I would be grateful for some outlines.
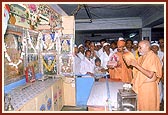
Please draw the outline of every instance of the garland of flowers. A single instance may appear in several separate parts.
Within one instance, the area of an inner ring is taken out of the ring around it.
[[[30,35],[28,30],[27,28],[27,33],[26,35],[28,36],[24,36],[22,40],[22,43],[23,47],[21,51],[22,51],[19,59],[17,63],[12,62],[12,61],[8,53],[7,54],[7,50],[8,46],[4,43],[5,44],[4,47],[4,53],[5,57],[8,61],[10,66],[12,66],[16,68],[17,69],[18,69],[18,65],[22,63],[23,62],[23,58],[25,54],[25,49],[24,47],[28,44],[31,46],[31,49],[32,47],[35,53],[37,48],[38,49],[39,48],[40,40],[41,39],[42,39],[42,35],[41,31],[38,36],[36,48],[35,49],[32,43],[32,39],[31,41]],[[57,31],[59,32],[55,32],[54,37],[51,39],[54,41],[56,41],[56,38],[61,37],[63,33],[62,34],[62,29],[61,29],[59,30]],[[43,59],[43,63],[44,65],[47,69],[47,70],[51,71],[52,68],[53,70],[55,59],[51,66],[47,66],[47,65]],[[53,48],[54,44],[53,44],[47,48],[47,51]],[[43,39],[42,41],[43,47],[44,45],[44,40]],[[28,43],[27,42],[28,39]]]
[[[54,58],[54,60],[50,66],[48,66],[44,60],[44,58],[42,61],[45,67],[48,71],[51,71],[54,67],[56,60]]]
[[[26,37],[23,37],[22,43],[23,45],[23,50],[22,48],[21,52],[22,50],[21,55],[17,63],[12,62],[11,58],[10,57],[7,52],[7,50],[8,46],[4,43],[5,45],[4,50],[4,54],[9,63],[9,65],[13,66],[17,69],[18,69],[18,65],[23,62],[23,57],[25,54],[25,49],[24,48],[26,45],[27,44]]]
[[[22,43],[23,47],[21,51],[22,51],[19,59],[17,63],[12,62],[10,57],[8,53],[7,54],[7,50],[8,46],[4,43],[5,44],[4,47],[5,45],[4,50],[4,54],[9,63],[10,66],[14,66],[17,70],[18,69],[18,65],[23,62],[23,58],[25,54],[25,48],[24,47],[28,44],[30,44],[30,45],[36,53],[36,50],[33,45],[32,42],[31,38],[30,37],[28,29],[27,31],[27,36],[24,36],[22,40]],[[38,40],[37,42],[38,44],[41,36],[38,36]],[[27,42],[28,39],[28,43]]]
[[[31,47],[31,49],[32,47],[34,51],[36,54],[36,50],[33,45],[32,42],[28,29],[27,31],[27,35],[28,43]]]
[[[37,40],[37,43],[35,49],[38,50],[39,50],[39,48],[43,48],[42,47],[41,45],[43,45],[39,43],[42,43],[40,42],[43,36],[41,32],[39,32]],[[40,51],[41,50],[43,49],[40,49]]]

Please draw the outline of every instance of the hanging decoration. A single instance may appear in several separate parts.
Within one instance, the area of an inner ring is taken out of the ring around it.
[[[46,24],[50,25],[50,28],[53,29],[62,27],[62,23],[61,16],[53,10],[46,5],[42,4],[36,5],[38,4],[24,4],[26,7],[26,17],[29,21],[29,24],[31,29],[35,29],[37,28],[39,24]]]
[[[32,43],[32,40],[29,33],[28,28],[27,30],[26,34],[27,32],[27,37],[28,43],[34,51],[36,54],[36,49],[34,47]]]
[[[42,32],[39,32],[37,39],[37,43],[35,47],[36,50],[42,50],[41,47],[42,49],[42,45],[40,41],[41,41],[43,37]]]
[[[39,4],[38,9],[41,15],[42,15],[48,18],[48,20],[47,20],[49,23],[51,29],[54,29],[62,27],[62,22],[61,15],[60,15],[56,12],[50,8],[49,7],[49,6],[43,4]]]
[[[63,31],[62,33],[63,28],[60,28],[57,33],[58,34],[57,37],[59,38],[63,36]]]
[[[26,5],[26,18],[29,19],[29,24],[31,29],[34,30],[35,28],[36,26],[37,28],[37,24],[40,23],[40,18],[38,9],[38,5],[33,4],[30,4]]]
[[[10,20],[10,24],[15,24],[21,26],[25,26],[23,27],[28,28],[34,30],[39,30],[38,26],[39,28],[42,25],[46,25],[50,27],[51,28],[49,29],[56,30],[62,27],[62,19],[60,14],[59,14],[49,6],[45,4],[38,4],[34,3],[36,4],[10,4],[10,15],[11,19]]]

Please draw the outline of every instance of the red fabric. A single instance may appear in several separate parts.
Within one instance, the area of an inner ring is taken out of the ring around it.
[[[28,72],[29,68],[27,66],[25,72],[26,78],[26,82],[27,84],[29,80],[28,79]]]

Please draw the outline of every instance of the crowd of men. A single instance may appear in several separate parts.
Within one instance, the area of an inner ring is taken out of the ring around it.
[[[143,111],[147,110],[145,111],[159,110],[159,105],[163,99],[164,92],[163,88],[164,82],[163,72],[164,62],[164,39],[162,38],[157,41],[149,41],[145,40],[139,41],[133,41],[130,39],[125,40],[123,37],[119,37],[117,41],[113,41],[110,43],[107,42],[106,39],[101,39],[100,42],[95,43],[87,39],[84,44],[76,45],[74,47],[75,72],[76,76],[89,77],[94,77],[98,74],[109,74],[109,80],[116,80],[131,84],[133,85],[133,89],[138,95],[138,110]],[[101,77],[100,79],[96,79],[96,81],[100,81]]]

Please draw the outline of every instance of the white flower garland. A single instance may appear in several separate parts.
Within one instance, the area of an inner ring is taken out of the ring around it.
[[[31,49],[32,47],[34,51],[36,54],[36,50],[33,45],[32,42],[28,29],[27,31],[27,35],[28,43],[31,47]]]
[[[25,54],[25,48],[24,47],[28,44],[31,46],[31,49],[32,47],[35,53],[37,48],[38,49],[40,46],[39,47],[40,42],[40,38],[41,40],[42,38],[43,37],[41,32],[39,33],[37,42],[36,47],[35,49],[32,43],[32,41],[30,37],[29,31],[27,29],[27,36],[24,36],[22,40],[22,44],[23,46],[21,54],[19,59],[17,63],[12,62],[10,57],[7,52],[7,50],[8,46],[4,43],[4,54],[9,63],[9,65],[13,66],[17,69],[18,69],[18,65],[23,62],[23,58]],[[55,32],[54,41],[55,43],[56,39],[57,38],[62,36],[62,30],[57,31],[59,32]],[[53,48],[54,44],[52,41],[52,44],[46,49],[47,51]],[[43,42],[46,42],[42,40],[42,45],[45,47],[45,43]],[[28,43],[27,42],[28,39]]]
[[[19,59],[17,63],[12,62],[10,57],[7,52],[7,50],[8,46],[4,43],[5,45],[4,50],[4,54],[9,63],[9,65],[13,66],[17,69],[18,69],[18,65],[23,62],[23,58],[25,54],[25,50],[24,47],[27,43],[26,38],[25,36],[22,41],[23,47],[20,58]]]
[[[5,44],[4,51],[5,56],[8,61],[10,66],[14,66],[17,70],[18,69],[18,65],[23,62],[23,60],[25,53],[25,47],[27,44],[27,39],[28,41],[28,45],[29,43],[32,49],[33,47],[34,52],[36,52],[36,50],[33,45],[32,42],[31,38],[30,37],[29,31],[27,29],[27,33],[26,36],[23,37],[22,42],[23,47],[21,51],[22,51],[19,59],[17,63],[12,62],[10,57],[8,53],[7,52],[7,48],[8,48],[6,44],[4,43]],[[37,43],[39,43],[40,38],[38,36],[38,40]],[[37,45],[38,47],[38,44]]]
[[[43,48],[42,47],[40,43],[42,42],[40,42],[43,36],[41,32],[39,32],[37,40],[37,43],[35,49],[38,50],[39,50],[39,48]],[[40,49],[41,50],[43,49]]]

